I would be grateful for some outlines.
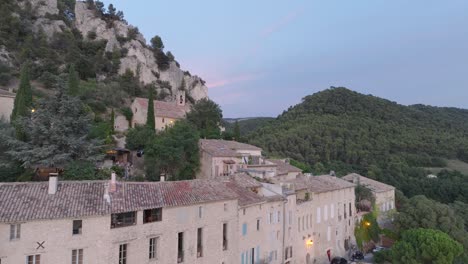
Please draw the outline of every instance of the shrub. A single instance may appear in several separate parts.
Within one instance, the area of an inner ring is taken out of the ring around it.
[[[87,34],[87,38],[90,40],[95,40],[97,36],[97,35],[96,31],[89,31]]]

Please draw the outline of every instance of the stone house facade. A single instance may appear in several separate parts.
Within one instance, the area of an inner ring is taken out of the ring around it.
[[[178,91],[175,97],[175,101],[169,102],[154,100],[155,126],[156,131],[161,131],[168,127],[173,125],[177,121],[185,118],[187,112],[189,112],[190,108],[188,104],[186,104],[185,91]],[[145,125],[147,120],[148,100],[147,98],[140,98],[135,98],[130,107],[132,111],[133,115],[132,119],[130,123],[131,127],[134,127],[138,125]],[[126,132],[129,128],[129,121],[122,115],[117,115],[114,122],[114,130],[121,132]]]
[[[2,119],[7,122],[9,122],[13,110],[15,97],[15,94],[12,92],[0,89],[0,119]]]
[[[237,245],[236,240],[238,222],[237,217],[237,194],[223,188],[223,183],[197,180],[191,181],[151,183],[118,183],[114,184],[101,181],[79,182],[55,182],[55,188],[52,177],[51,183],[0,183],[1,208],[0,225],[0,259],[2,264],[33,263],[89,263],[94,264],[123,263],[237,263]]]

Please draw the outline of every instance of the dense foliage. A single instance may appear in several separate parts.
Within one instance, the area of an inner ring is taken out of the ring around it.
[[[455,240],[463,245],[465,254],[460,257],[464,260],[460,263],[468,263],[468,233],[465,227],[465,223],[468,219],[461,218],[462,214],[458,214],[455,210],[448,205],[442,204],[429,199],[423,196],[414,196],[402,205],[396,217],[395,222],[396,227],[401,231],[416,228],[426,228],[439,230],[447,234]]]
[[[86,112],[84,107],[80,100],[74,97],[69,97],[65,92],[65,88],[61,88],[53,98],[40,100],[37,105],[36,111],[29,116],[18,118],[14,124],[23,128],[24,138],[19,139],[9,136],[8,132],[4,133],[0,131],[0,141],[6,142],[8,149],[5,153],[9,156],[12,161],[20,162],[24,168],[29,168],[37,166],[52,167],[62,167],[75,160],[82,160],[95,161],[99,156],[101,143],[96,140],[91,140],[88,138],[91,122],[90,115]]]
[[[187,118],[188,122],[192,124],[199,132],[201,138],[206,138],[211,139],[220,138],[221,134],[220,128],[220,124],[222,117],[222,111],[219,105],[207,98],[203,98],[191,106],[191,111],[187,114]]]
[[[199,134],[192,124],[185,121],[177,121],[174,126],[165,130],[154,137],[145,149],[145,158],[146,176],[148,180],[159,180],[162,173],[166,176],[168,180],[182,180],[193,179],[200,166],[198,140],[199,142]]]
[[[459,243],[455,241],[446,234],[437,230],[418,228],[420,229],[413,229],[405,231],[402,235],[402,238],[393,246],[391,251],[392,259],[392,263],[412,264],[429,263],[445,264],[446,263],[453,263],[454,259],[463,252],[463,248]]]
[[[468,177],[457,174],[443,173],[437,180],[424,177],[429,173],[420,167],[445,167],[444,158],[458,159],[467,161],[468,141],[468,110],[432,107],[419,105],[405,106],[369,95],[363,95],[344,88],[332,88],[304,98],[302,103],[290,108],[270,123],[261,127],[248,136],[248,141],[263,148],[271,156],[289,157],[314,166],[321,163],[329,170],[335,170],[340,175],[354,171],[393,185],[402,190],[408,196],[423,194],[440,201],[452,202],[456,199],[466,202],[468,191]],[[444,197],[448,192],[450,196]]]
[[[268,117],[256,117],[254,118],[234,119],[230,119],[228,118],[223,120],[222,124],[226,128],[226,132],[234,134],[231,136],[233,136],[243,141],[246,136],[257,129],[268,124],[274,120],[274,118]],[[237,123],[239,130],[239,132],[240,136],[237,136],[235,131],[236,129],[236,123]]]

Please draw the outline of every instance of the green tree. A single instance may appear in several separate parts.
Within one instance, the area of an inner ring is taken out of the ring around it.
[[[139,150],[144,149],[155,136],[155,130],[151,129],[146,126],[136,126],[136,127],[129,129],[127,134],[126,141],[126,148],[130,149],[131,150]]]
[[[111,133],[114,134],[115,130],[115,115],[114,108],[112,108],[111,113],[110,125],[111,127]]]
[[[426,196],[419,195],[411,198],[399,209],[399,213],[396,217],[395,221],[395,225],[401,232],[405,230],[416,228],[425,228],[439,230],[449,235],[464,246],[464,253],[461,257],[465,263],[468,261],[468,233],[465,229],[465,224],[463,219],[448,205],[442,204],[424,197]]]
[[[78,74],[78,73],[75,69],[75,68],[74,64],[71,64],[69,68],[68,81],[68,93],[72,96],[78,96],[80,92],[79,89],[80,80]]]
[[[11,121],[15,121],[19,117],[27,116],[30,112],[32,107],[32,90],[30,82],[29,71],[29,67],[27,63],[24,63],[21,69],[19,89],[17,91],[14,103],[14,107],[12,112]]]
[[[153,94],[154,92],[152,87],[150,87],[149,91],[148,104],[147,113],[147,117],[146,126],[151,129],[154,130],[155,130],[155,121],[154,102],[154,96]]]
[[[160,36],[157,35],[153,37],[150,41],[153,49],[162,50],[164,49],[164,45],[162,40]]]
[[[380,239],[379,235],[381,231],[377,221],[377,217],[375,212],[371,212],[364,215],[362,219],[355,228],[355,236],[358,247],[362,250],[365,243],[367,243],[371,241],[378,242]]]
[[[166,55],[169,59],[170,61],[174,61],[175,59],[174,55],[169,51],[167,51]]]
[[[240,141],[241,136],[240,129],[239,125],[238,120],[236,120],[234,126],[233,132],[233,136],[235,139],[236,140]]]
[[[312,173],[312,169],[309,165],[302,162],[297,161],[293,159],[291,159],[290,162],[291,165],[298,168],[302,170],[303,173]]]
[[[200,165],[199,154],[199,149],[198,145],[199,137],[198,133],[192,125],[185,121],[177,121],[174,126],[164,131],[152,140],[145,150],[145,159],[146,175],[148,180],[156,181],[159,180],[161,174],[166,174],[168,180],[181,180],[194,179]]]
[[[438,230],[426,229],[418,228],[420,229],[411,229],[404,232],[401,238],[392,248],[391,253],[393,261],[392,263],[417,264],[426,264],[433,263],[438,264],[453,263],[456,257],[461,255],[463,251],[463,248],[461,244],[455,241],[447,234]]]
[[[207,98],[203,98],[195,104],[191,106],[191,111],[187,115],[187,119],[199,132],[201,138],[215,139],[221,137],[221,132],[219,127],[222,117],[222,111],[219,105]]]
[[[30,168],[38,166],[54,167],[62,167],[74,160],[83,160],[94,161],[101,157],[100,152],[101,141],[87,139],[90,128],[91,118],[83,105],[78,98],[70,97],[64,93],[64,85],[62,85],[54,97],[39,101],[38,106],[34,114],[28,117],[18,118],[16,121],[24,130],[26,141],[21,141],[3,134],[0,135],[0,140],[7,142],[9,149],[6,153],[13,160],[20,162],[24,168]]]

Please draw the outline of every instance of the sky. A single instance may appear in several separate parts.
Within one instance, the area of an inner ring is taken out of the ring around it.
[[[166,51],[171,51],[182,68],[205,80],[209,89],[209,97],[221,106],[224,117],[277,116],[290,106],[300,103],[303,97],[334,86],[343,86],[361,93],[375,95],[406,105],[419,103],[439,106],[468,107],[468,0],[437,1],[425,0],[372,0],[350,1],[323,0],[319,1],[237,0],[162,1],[158,0],[111,0],[115,7],[124,12],[126,21],[138,27],[148,41],[157,34],[162,37]]]

